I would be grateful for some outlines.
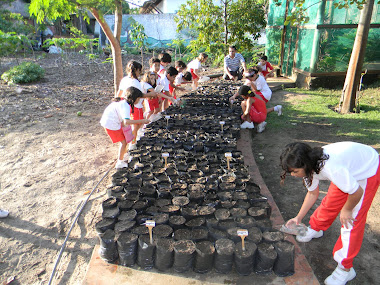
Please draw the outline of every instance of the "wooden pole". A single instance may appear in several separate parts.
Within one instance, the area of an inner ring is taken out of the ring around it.
[[[360,17],[354,44],[348,68],[344,85],[344,92],[342,106],[339,111],[344,114],[352,112],[355,106],[356,94],[358,90],[359,83],[363,65],[365,52],[373,9],[374,3],[375,0],[368,0],[361,11]]]

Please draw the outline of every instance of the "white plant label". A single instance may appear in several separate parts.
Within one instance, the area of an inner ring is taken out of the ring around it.
[[[225,123],[225,121],[220,121],[220,123],[219,121],[220,125],[224,125]]]
[[[155,221],[153,220],[147,220],[145,223],[146,226],[149,227],[155,227]]]
[[[165,115],[165,119],[169,120],[170,119],[170,115]]]
[[[169,153],[162,153],[162,157],[163,157],[166,158],[164,157],[169,157]]]
[[[232,153],[228,152],[229,153],[225,153],[225,157],[227,158],[231,158],[232,157]]]
[[[238,236],[244,237],[248,236],[248,230],[241,229],[237,231]]]

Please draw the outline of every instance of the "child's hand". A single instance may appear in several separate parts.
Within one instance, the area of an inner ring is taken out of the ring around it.
[[[151,121],[148,119],[143,119],[143,124],[149,124]]]

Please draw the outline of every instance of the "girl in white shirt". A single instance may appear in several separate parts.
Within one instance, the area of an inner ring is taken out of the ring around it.
[[[104,112],[100,121],[101,126],[104,127],[106,132],[114,143],[120,142],[117,162],[115,168],[121,168],[129,166],[125,161],[123,161],[126,151],[128,143],[123,132],[122,127],[127,125],[134,124],[144,124],[149,123],[149,120],[144,119],[138,120],[130,120],[130,112],[136,102],[142,98],[142,92],[138,89],[134,87],[129,87],[122,94],[123,98],[114,98],[115,101],[108,105]]]
[[[196,89],[198,86],[198,82],[201,76],[200,73],[202,67],[201,66],[202,63],[205,63],[208,57],[208,54],[201,52],[198,57],[190,62],[187,66],[188,70],[191,72],[193,79],[193,89]]]
[[[312,239],[322,237],[324,231],[328,229],[340,212],[340,221],[342,225],[341,234],[333,250],[333,256],[338,265],[334,272],[325,280],[325,284],[344,284],[357,276],[353,267],[353,259],[359,253],[364,233],[367,214],[380,183],[379,155],[376,150],[369,146],[353,142],[343,142],[335,143],[321,147],[311,147],[304,143],[297,142],[287,145],[281,155],[281,164],[283,171],[281,178],[282,183],[287,173],[303,179],[308,191],[300,210],[295,218],[289,220],[286,225],[299,224],[307,213],[318,199],[320,180],[327,180],[331,182],[327,194],[323,199],[320,205],[314,212],[310,218],[310,226],[304,236],[298,235],[296,239],[300,242],[308,242]]]

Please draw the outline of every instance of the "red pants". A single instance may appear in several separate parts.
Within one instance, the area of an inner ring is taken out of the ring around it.
[[[261,123],[265,121],[267,116],[267,112],[266,105],[264,101],[257,98],[255,98],[255,100],[251,107],[249,114],[251,121],[255,123]],[[242,118],[243,120],[243,115]]]
[[[380,183],[380,164],[376,174],[360,184],[364,191],[362,198],[353,210],[353,216],[356,220],[353,226],[349,226],[349,228],[341,227],[341,234],[336,243],[333,250],[334,259],[338,262],[338,266],[348,269],[352,267],[354,257],[359,253],[362,242],[363,239],[367,214]],[[343,192],[335,185],[331,183],[327,194],[322,201],[320,206],[315,210],[310,219],[310,224],[311,228],[317,231],[322,230],[324,231],[328,229],[334,221],[345,204],[349,194]]]
[[[255,94],[260,96],[264,101],[266,104],[268,101],[260,91],[255,91]]]

